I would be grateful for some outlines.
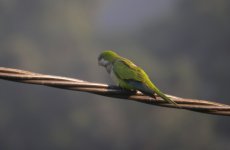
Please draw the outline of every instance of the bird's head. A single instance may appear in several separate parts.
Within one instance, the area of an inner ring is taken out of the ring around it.
[[[106,51],[105,51],[100,54],[98,58],[98,63],[100,66],[104,66],[105,67],[112,63],[118,58],[119,58],[119,55],[114,52],[110,50]]]

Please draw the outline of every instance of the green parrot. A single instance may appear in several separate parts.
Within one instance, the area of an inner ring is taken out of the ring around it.
[[[178,104],[172,100],[164,94],[153,84],[144,70],[134,64],[134,63],[127,59],[120,56],[116,53],[110,50],[101,53],[98,58],[98,64],[105,67],[107,71],[118,86],[124,89],[131,90],[137,90],[142,92],[142,93],[152,97],[156,98],[154,94],[155,93],[163,99],[169,103],[176,105]]]

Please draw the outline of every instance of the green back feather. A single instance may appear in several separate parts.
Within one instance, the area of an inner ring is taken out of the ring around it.
[[[175,105],[177,105],[177,104],[160,91],[151,81],[148,76],[143,69],[142,69],[134,64],[129,60],[121,57],[121,58],[114,61],[113,66],[113,70],[116,75],[120,80],[121,82],[125,82],[122,80],[133,80],[138,81],[143,83],[148,87],[153,90],[156,94],[166,101]],[[124,85],[124,83],[123,83],[120,85]],[[127,87],[129,87],[128,85]]]

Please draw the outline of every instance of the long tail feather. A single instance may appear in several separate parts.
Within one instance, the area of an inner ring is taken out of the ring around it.
[[[156,93],[156,94],[166,101],[177,106],[178,106],[178,104],[172,100],[160,91],[159,90],[154,92]]]
[[[173,104],[177,106],[179,105],[168,97],[162,92],[150,81],[150,85],[154,92],[163,99],[169,103]]]
[[[133,80],[126,80],[126,81],[129,85],[135,89],[140,91],[145,94],[150,96],[156,99],[155,95],[153,94],[155,93],[163,99],[169,103],[173,104],[178,106],[177,103],[172,100],[164,94],[150,81],[149,82],[148,84],[141,82]]]

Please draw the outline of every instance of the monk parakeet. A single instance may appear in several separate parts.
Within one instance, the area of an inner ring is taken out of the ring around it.
[[[140,91],[144,94],[148,95],[155,98],[154,92],[155,93],[159,96],[166,101],[175,105],[177,105],[176,103],[160,91],[151,81],[148,76],[143,69],[142,69],[129,60],[120,56],[116,53],[112,51],[108,50],[110,51],[105,51],[100,54],[98,58],[98,64],[105,67],[107,71],[118,86],[124,89],[131,90],[136,90]]]

